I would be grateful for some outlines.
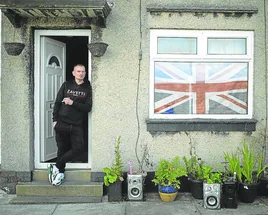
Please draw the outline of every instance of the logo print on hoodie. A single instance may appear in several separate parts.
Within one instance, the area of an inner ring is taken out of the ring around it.
[[[86,97],[86,93],[84,92],[72,90],[68,89],[67,91],[67,95],[71,97],[71,96],[76,97],[78,98],[76,99],[82,99]]]

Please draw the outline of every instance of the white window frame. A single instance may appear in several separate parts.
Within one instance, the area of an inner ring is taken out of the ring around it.
[[[150,83],[149,112],[149,119],[189,119],[198,118],[209,119],[207,118],[216,119],[252,119],[253,109],[253,61],[254,39],[254,31],[221,31],[213,30],[215,31],[205,30],[171,30],[163,29],[159,30],[153,29],[150,32]],[[165,61],[188,62],[223,62],[248,62],[248,113],[244,115],[240,114],[226,114],[222,115],[214,114],[189,114],[185,115],[181,114],[154,114],[154,61]],[[157,37],[197,37],[197,54],[189,54],[185,55],[181,54],[157,54]],[[245,38],[247,42],[246,47],[247,52],[246,55],[207,55],[207,38],[212,38]]]

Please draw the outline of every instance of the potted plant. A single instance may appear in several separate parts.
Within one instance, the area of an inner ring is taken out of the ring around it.
[[[224,153],[224,157],[226,165],[225,166],[225,171],[223,175],[223,206],[226,208],[237,208],[238,204],[237,203],[237,194],[238,190],[237,173],[240,175],[240,160],[237,154],[233,153],[229,154],[230,153]]]
[[[258,181],[261,175],[268,166],[262,166],[262,156],[257,156],[254,152],[250,150],[249,146],[244,142],[243,147],[241,151],[242,158],[241,159],[241,165],[238,172],[237,171],[237,176],[239,183],[239,187],[238,192],[241,202],[250,203],[254,202],[255,199],[257,195]]]
[[[115,144],[115,150],[114,152],[115,156],[115,160],[110,168],[109,167],[105,167],[103,170],[105,174],[104,179],[104,183],[108,188],[108,200],[109,202],[116,201],[121,201],[122,199],[122,191],[123,171],[123,166],[121,157],[120,150],[121,137],[119,136]]]
[[[232,181],[236,182],[237,180],[236,176],[238,172],[239,176],[240,174],[240,161],[238,155],[233,153],[229,154],[230,153],[224,153],[224,158],[226,162],[227,165],[225,167],[224,181]]]
[[[206,165],[207,171],[204,172],[204,183],[211,184],[222,184],[222,172],[219,170],[216,171],[218,172],[214,172],[213,173],[212,168],[213,167],[207,166]]]
[[[189,159],[188,160],[186,156],[182,156],[184,157],[182,158],[187,172],[187,176],[184,176],[180,177],[181,185],[180,192],[191,192],[190,185],[190,181],[191,173],[193,172],[192,167],[193,167],[192,163],[193,161],[193,157],[192,157]]]
[[[205,178],[205,175],[208,174],[207,172],[211,171],[212,168],[208,166],[204,165],[204,161],[200,161],[202,160],[200,158],[196,158],[196,156],[194,156],[190,158],[189,162],[190,166],[188,174],[189,174],[190,182],[190,188],[192,195],[195,199],[203,199],[203,182]]]
[[[259,161],[261,162],[260,166],[266,166],[263,164],[268,162],[266,161],[267,157],[266,148],[267,142],[267,132],[264,130],[257,135],[256,136],[252,136],[252,142],[258,147],[253,147],[257,149],[257,151],[258,155],[262,157],[262,160]],[[266,168],[260,175],[259,179],[258,180],[258,196],[268,196],[268,168]]]
[[[259,185],[258,186],[258,191],[257,189],[258,196],[268,196],[268,168],[266,168],[260,176],[258,180]]]
[[[156,170],[154,179],[152,180],[158,187],[159,194],[161,199],[166,202],[170,201],[174,201],[180,188],[180,182],[179,177],[184,176],[188,175],[187,174],[185,167],[180,164],[180,158],[177,156],[170,161],[166,159],[161,159]]]

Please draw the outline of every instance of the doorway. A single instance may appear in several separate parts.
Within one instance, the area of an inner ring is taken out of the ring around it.
[[[91,30],[35,30],[35,78],[35,134],[35,168],[47,168],[48,163],[54,163],[56,159],[56,149],[55,132],[52,125],[52,117],[53,107],[58,89],[64,81],[68,81],[73,79],[72,73],[74,65],[79,64],[85,65],[87,73],[86,78],[91,82],[91,58],[90,53],[87,48],[87,45],[90,41]],[[77,157],[67,164],[66,168],[91,168],[91,113],[89,113],[84,128],[84,134],[85,146],[84,153]]]

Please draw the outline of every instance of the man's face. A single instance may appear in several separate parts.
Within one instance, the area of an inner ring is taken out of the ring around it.
[[[75,77],[76,80],[82,80],[84,79],[86,74],[85,69],[85,67],[83,66],[75,66],[74,69],[73,73],[72,71],[74,77]]]

